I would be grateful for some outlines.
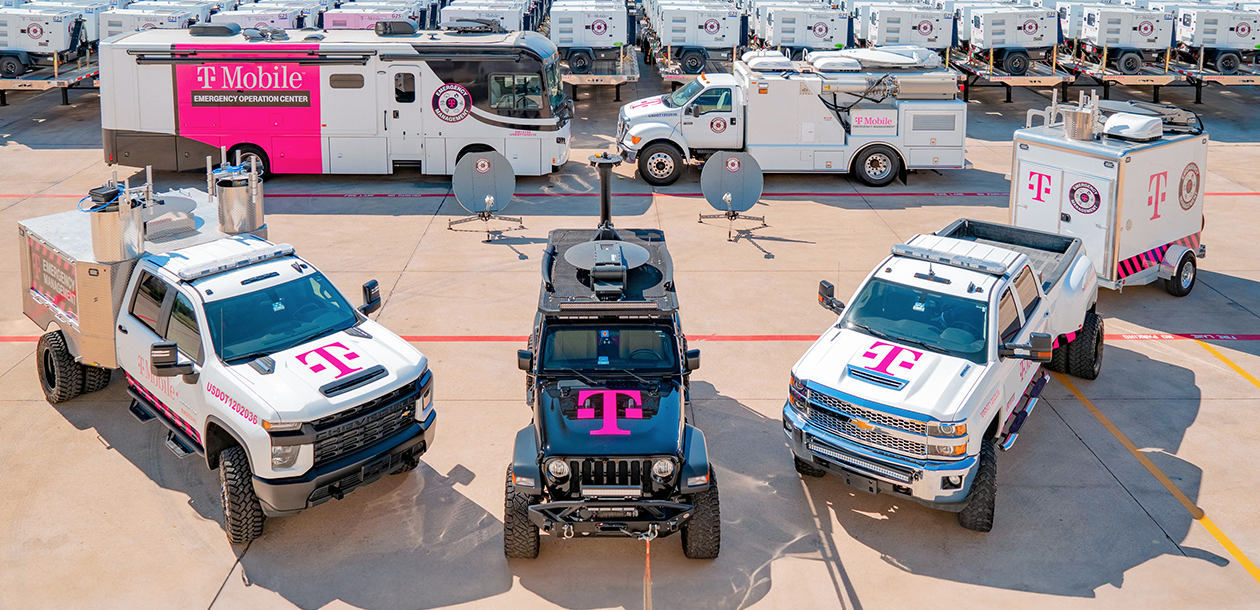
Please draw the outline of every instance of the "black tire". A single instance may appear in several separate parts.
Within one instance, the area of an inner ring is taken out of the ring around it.
[[[62,332],[58,330],[44,334],[37,345],[36,358],[39,379],[46,398],[51,403],[60,403],[73,399],[82,393],[84,379],[83,368],[70,353]]]
[[[568,65],[573,74],[585,74],[590,73],[593,63],[593,59],[589,51],[576,51],[571,54],[568,59]]]
[[[1058,347],[1054,348],[1052,352],[1052,359],[1045,365],[1049,370],[1060,373],[1068,374],[1068,353],[1069,345],[1065,341],[1060,343]]]
[[[658,142],[649,145],[640,151],[638,162],[639,173],[646,183],[653,186],[667,186],[677,181],[683,170],[684,164],[681,154],[675,146],[664,142]]]
[[[101,390],[105,388],[109,385],[112,375],[112,369],[103,368],[94,366],[82,365],[83,373],[83,386],[82,393],[86,394]]]
[[[1193,253],[1187,251],[1182,257],[1177,266],[1176,271],[1173,277],[1165,280],[1165,288],[1168,293],[1177,297],[1187,296],[1192,290],[1197,280],[1197,264]]]
[[[232,544],[247,544],[262,535],[265,518],[252,484],[252,474],[245,451],[239,446],[232,446],[222,451],[219,457],[219,468],[225,533]]]
[[[684,555],[691,559],[716,559],[719,555],[721,543],[721,520],[718,488],[714,472],[710,469],[710,486],[706,490],[691,496],[691,501],[694,507],[692,517],[681,527],[681,538]]]
[[[870,186],[877,187],[887,186],[895,180],[900,170],[900,158],[894,150],[884,145],[876,145],[865,149],[854,159],[852,170],[862,182]]]
[[[1140,72],[1144,62],[1141,55],[1135,52],[1124,52],[1115,61],[1116,69],[1123,74],[1130,75],[1136,74]]]
[[[982,442],[978,467],[972,486],[967,506],[957,514],[959,525],[966,529],[979,532],[990,532],[993,526],[997,488],[996,442],[991,438],[985,438]]]
[[[799,475],[816,478],[823,477],[827,471],[794,455],[794,466]]]
[[[683,53],[680,59],[680,63],[682,71],[687,74],[699,74],[703,72],[706,66],[706,60],[704,54],[695,50]]]
[[[1241,63],[1241,58],[1237,53],[1229,52],[1224,52],[1217,56],[1213,62],[1215,70],[1224,75],[1231,75],[1236,73]]]
[[[1103,354],[1104,332],[1104,324],[1102,318],[1093,312],[1087,312],[1083,326],[1076,338],[1068,347],[1068,356],[1069,374],[1082,379],[1093,380],[1099,376]]]
[[[513,479],[513,469],[509,466],[507,470],[505,489],[504,528],[504,554],[507,559],[536,559],[539,553],[539,528],[529,519],[528,510],[532,499],[527,493],[516,491]]]
[[[23,62],[16,57],[12,56],[0,57],[0,77],[9,78],[15,78],[22,75],[26,72],[26,67]]]
[[[1031,63],[1028,55],[1021,51],[1009,52],[1003,59],[1002,69],[1010,75],[1019,76],[1026,74]]]
[[[242,166],[248,169],[252,159],[257,159],[258,172],[259,177],[266,179],[272,175],[267,155],[260,147],[248,144],[243,144],[236,146],[229,150],[228,157],[230,162],[235,163],[237,151],[240,152]]]

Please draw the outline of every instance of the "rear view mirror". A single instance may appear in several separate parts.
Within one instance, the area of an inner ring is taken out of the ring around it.
[[[692,349],[685,352],[685,366],[688,371],[694,371],[700,368],[700,349]]]
[[[190,362],[179,364],[178,346],[175,342],[166,341],[153,343],[150,350],[150,367],[154,375],[158,377],[173,377],[183,375],[189,375],[193,373],[193,364]]]
[[[838,315],[842,313],[845,307],[844,303],[837,300],[834,295],[834,285],[828,281],[824,280],[819,283],[818,301],[820,305]]]
[[[999,356],[1020,359],[1042,363],[1051,361],[1053,350],[1053,337],[1046,333],[1030,333],[1028,344],[1021,344],[1009,343],[1002,346],[999,351]]]
[[[358,309],[365,315],[369,315],[380,309],[381,303],[379,285],[376,280],[370,280],[362,286],[364,304]]]
[[[518,368],[523,371],[529,371],[531,367],[533,355],[530,350],[522,349],[517,351],[518,363]]]

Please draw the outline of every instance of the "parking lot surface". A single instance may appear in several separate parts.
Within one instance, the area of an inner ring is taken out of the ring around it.
[[[966,171],[911,174],[909,182],[875,190],[835,176],[768,176],[761,205],[769,226],[728,240],[726,223],[697,223],[698,214],[712,211],[700,195],[696,167],[674,186],[653,190],[624,165],[615,170],[613,210],[616,227],[660,227],[670,239],[687,338],[703,351],[703,367],[691,378],[695,423],[705,431],[722,485],[723,549],[717,561],[685,560],[675,536],[652,543],[652,594],[656,608],[1201,608],[1260,608],[1260,498],[1252,484],[1260,438],[1260,262],[1255,255],[1255,228],[1260,225],[1260,97],[1251,87],[1206,91],[1201,111],[1209,134],[1205,243],[1198,290],[1179,300],[1155,285],[1099,294],[1108,339],[1102,375],[1095,382],[1056,376],[1013,449],[1000,454],[996,524],[988,535],[960,529],[953,516],[891,497],[866,495],[831,477],[804,480],[794,471],[781,429],[789,369],[834,317],[815,303],[818,280],[830,280],[844,300],[892,245],[961,217],[1007,221],[1011,139],[1029,109],[1049,105],[1048,91],[1016,90],[1012,105],[996,90],[972,92]],[[447,230],[448,221],[466,216],[449,192],[449,180],[405,170],[388,177],[280,176],[267,182],[267,221],[272,241],[289,242],[350,295],[367,279],[379,279],[385,303],[377,321],[410,340],[431,359],[441,431],[421,466],[292,517],[267,520],[265,535],[247,547],[229,545],[222,530],[217,473],[168,452],[160,429],[135,422],[121,373],[105,391],[53,406],[41,394],[32,357],[39,329],[22,315],[15,241],[0,260],[0,522],[0,609],[71,608],[642,608],[645,543],[627,539],[571,540],[544,537],[538,560],[506,562],[502,552],[503,480],[515,432],[531,420],[513,350],[523,347],[536,309],[540,258],[551,228],[595,226],[599,184],[585,157],[611,147],[618,106],[609,90],[582,88],[577,106],[574,158],[557,175],[520,179],[508,214],[522,216],[526,228],[482,244],[482,235]],[[0,224],[12,240],[18,220],[66,210],[111,174],[101,157],[98,96],[79,92],[65,108],[54,94],[11,96],[0,117]],[[157,187],[205,186],[201,174],[159,174]],[[668,89],[657,78],[622,88],[623,101]],[[1193,92],[1164,90],[1164,100],[1192,108]],[[1113,98],[1148,98],[1149,90],[1112,89]]]

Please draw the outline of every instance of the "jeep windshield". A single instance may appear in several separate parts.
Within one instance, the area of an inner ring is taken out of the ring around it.
[[[664,97],[662,102],[667,106],[673,108],[680,107],[689,101],[700,91],[704,88],[704,84],[699,79],[695,79],[683,87]]]
[[[205,310],[213,344],[221,359],[230,364],[235,361],[255,358],[289,349],[320,337],[342,331],[357,324],[358,318],[353,308],[333,285],[319,272],[301,278],[244,294],[206,303]]]
[[[541,368],[543,372],[559,373],[575,371],[585,374],[604,373],[614,374],[620,371],[669,373],[676,370],[677,347],[672,332],[654,327],[564,326],[549,328],[542,339]]]
[[[895,341],[905,342],[981,364],[987,363],[987,302],[967,299],[873,278],[847,309],[843,322],[844,328]]]

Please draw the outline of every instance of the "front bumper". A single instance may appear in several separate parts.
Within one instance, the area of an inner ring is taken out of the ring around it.
[[[574,500],[550,502],[529,506],[529,519],[544,532],[565,537],[576,535],[585,536],[631,536],[648,532],[655,524],[658,536],[666,536],[679,530],[683,524],[691,518],[693,505],[662,500]],[[615,515],[609,511],[637,509],[638,516],[630,517]]]
[[[432,410],[425,422],[417,422],[380,442],[299,476],[281,479],[265,479],[253,476],[254,488],[266,516],[282,516],[295,514],[304,509],[321,504],[333,498],[339,499],[354,489],[373,482],[398,469],[405,460],[419,458],[431,446],[436,428],[436,410]]]
[[[976,455],[958,461],[942,462],[912,460],[873,450],[859,444],[821,430],[807,422],[788,402],[783,411],[784,431],[794,456],[839,476],[849,484],[869,493],[886,493],[914,500],[930,508],[955,512],[965,507],[978,462]],[[943,478],[959,475],[964,480],[958,489],[945,489]]]

